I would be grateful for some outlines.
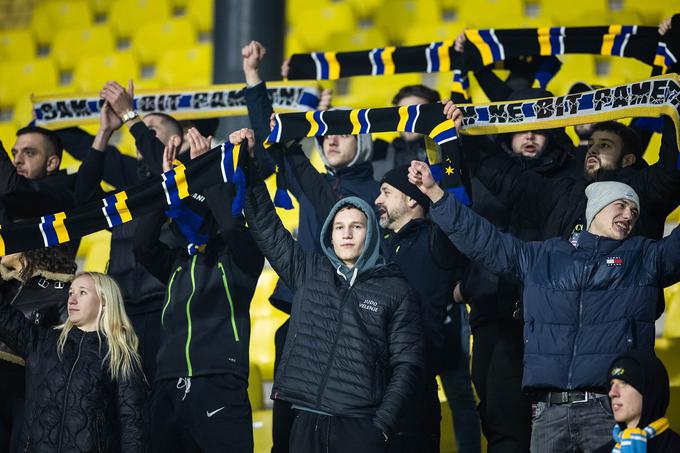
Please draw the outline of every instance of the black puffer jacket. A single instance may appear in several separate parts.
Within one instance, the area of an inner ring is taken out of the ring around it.
[[[38,327],[25,318],[23,314],[2,302],[0,306],[0,339],[26,361],[26,417],[22,436],[26,452],[143,452],[146,424],[146,389],[141,371],[131,379],[115,381],[110,378],[108,371],[102,362],[107,350],[107,342],[95,332],[84,332],[74,327],[69,334],[61,358],[57,352],[57,340],[61,331]]]
[[[393,431],[405,401],[413,396],[423,364],[423,334],[414,294],[395,265],[379,265],[347,281],[342,274],[341,265],[336,269],[328,257],[304,251],[285,229],[277,216],[264,184],[258,182],[249,188],[246,206],[246,216],[257,244],[284,282],[295,291],[289,332],[280,365],[276,374],[272,397],[314,410],[347,417],[372,418],[374,424],[387,434]],[[377,223],[373,217],[374,227],[373,238],[365,241],[377,249],[379,238]]]

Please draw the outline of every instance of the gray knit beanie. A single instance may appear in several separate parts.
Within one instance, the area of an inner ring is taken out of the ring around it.
[[[633,188],[623,183],[611,181],[605,182],[597,182],[591,184],[584,190],[588,200],[586,210],[586,229],[588,229],[594,218],[602,209],[614,201],[622,199],[629,200],[635,203],[639,212],[641,208],[639,198]]]

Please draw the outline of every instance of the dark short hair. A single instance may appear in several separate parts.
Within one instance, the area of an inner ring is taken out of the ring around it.
[[[163,123],[170,129],[172,134],[179,136],[181,141],[183,141],[183,128],[179,121],[170,115],[160,112],[155,112],[145,115],[148,116],[157,116],[161,118]]]
[[[50,130],[40,127],[30,125],[19,129],[16,133],[16,137],[27,134],[34,133],[39,134],[44,137],[48,144],[49,149],[47,150],[50,155],[55,155],[61,159],[63,146],[61,141],[57,134]]]
[[[392,101],[392,105],[398,105],[401,100],[407,97],[414,96],[420,97],[427,100],[428,103],[435,103],[441,101],[440,93],[424,85],[420,84],[415,85],[409,85],[402,87],[399,91],[394,97]]]
[[[621,139],[623,145],[621,157],[630,154],[635,155],[637,159],[641,159],[643,154],[642,146],[640,138],[636,131],[625,125],[616,121],[605,121],[594,125],[592,132],[600,131],[613,133]]]

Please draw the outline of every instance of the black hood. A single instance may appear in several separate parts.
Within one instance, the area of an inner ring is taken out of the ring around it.
[[[638,370],[641,374],[643,378],[642,388],[638,389],[643,397],[643,405],[641,417],[638,427],[643,428],[659,418],[664,417],[670,401],[669,378],[668,374],[661,360],[650,352],[634,350],[619,356],[611,365],[623,358],[632,359],[638,366]]]

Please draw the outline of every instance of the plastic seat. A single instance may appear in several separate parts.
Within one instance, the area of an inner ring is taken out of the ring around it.
[[[155,62],[164,52],[181,47],[185,47],[193,45],[197,40],[196,32],[192,23],[188,19],[182,18],[158,22],[150,22],[140,27],[134,34],[132,41],[132,49],[141,64],[150,64]]]
[[[82,271],[106,272],[107,265],[109,260],[110,250],[111,231],[104,230],[82,237],[78,251],[78,256],[84,259],[84,263],[82,267]]]
[[[82,28],[91,24],[93,15],[88,4],[85,0],[56,0],[37,4],[33,12],[31,23],[31,28],[37,39],[38,43],[42,45],[51,43],[54,38],[55,30],[60,30],[75,27]]]
[[[423,25],[415,26],[407,31],[403,38],[403,45],[407,46],[425,44],[436,41],[450,40],[455,41],[456,37],[461,33],[464,28],[460,22],[444,22],[434,25]]]
[[[378,47],[384,47],[388,45],[387,37],[376,27],[370,28],[361,28],[347,32],[334,33],[329,38],[329,42],[332,46],[334,50],[341,51],[356,51],[370,49]]]
[[[7,30],[0,32],[0,57],[3,60],[21,60],[34,59],[36,52],[36,44],[32,35],[27,29],[15,29],[13,30]]]
[[[275,288],[278,281],[278,276],[274,270],[269,267],[265,267],[257,283],[257,287],[252,299],[250,313],[252,319],[268,318],[275,316],[274,311],[275,311],[274,307],[270,304],[269,299]]]
[[[393,0],[386,4],[386,6],[377,10],[375,16],[375,23],[388,37],[393,45],[402,43],[405,35],[410,27],[422,25],[430,25],[437,24],[442,21],[442,14],[440,6],[436,0]]]
[[[110,9],[109,20],[118,38],[129,38],[141,27],[150,22],[160,22],[165,20],[170,17],[170,8],[166,0],[116,0]]]
[[[101,16],[106,16],[110,11],[113,2],[110,0],[88,0],[88,3],[93,14]]]
[[[12,122],[0,122],[0,141],[8,155],[10,154],[10,151],[16,139],[16,133],[17,129]]]
[[[191,47],[185,47],[166,51],[160,59],[157,66],[156,72],[161,85],[166,86],[197,87],[206,86],[211,84],[213,68],[213,52],[211,44],[207,43]]]
[[[524,14],[524,4],[522,0],[461,0],[458,5],[456,20],[472,28],[511,28],[514,26],[510,22],[519,20]]]
[[[554,21],[556,26],[574,26],[603,25],[607,25],[606,15],[609,11],[608,0],[597,0],[589,1],[586,6],[575,8],[566,8],[563,3],[552,0],[541,0],[539,3],[539,15],[551,17]]]
[[[349,6],[345,3],[333,3],[325,6],[317,7],[309,7],[289,14],[290,22],[293,31],[306,46],[317,51],[333,50],[326,47],[332,44],[328,42],[328,37],[334,33],[343,32],[347,32],[355,29],[355,20],[352,12]]]
[[[268,318],[262,318],[254,319],[251,324],[250,351],[250,357],[251,363],[256,365],[260,369],[262,380],[273,380],[274,370],[275,350],[274,339],[276,331],[289,315],[276,311],[279,315]]]
[[[114,80],[126,87],[129,79],[137,80],[139,73],[138,65],[133,55],[129,52],[123,52],[104,55],[96,55],[82,59],[75,68],[73,80],[76,87],[82,91],[87,92],[98,92],[107,81]]]
[[[350,98],[345,100],[352,102],[348,106],[353,108],[380,107],[388,106],[394,96],[403,86],[417,84],[422,83],[422,74],[415,73],[411,74],[401,74],[377,77],[371,76],[363,76],[350,79],[349,92]],[[344,105],[338,102],[337,105]]]
[[[54,92],[57,87],[57,72],[54,63],[49,59],[38,59],[36,60],[21,62],[10,62],[0,65],[0,107],[10,107],[21,98],[28,97],[33,93],[37,94]]]
[[[52,51],[52,55],[57,64],[60,69],[72,70],[82,58],[100,54],[108,54],[115,51],[115,41],[108,26],[104,25],[98,25],[79,29],[68,29],[57,32],[54,41]]]
[[[354,13],[357,18],[365,18],[373,16],[379,8],[384,7],[389,5],[389,2],[385,0],[345,0],[350,6]]]
[[[186,15],[194,24],[199,32],[203,33],[207,33],[213,30],[214,6],[214,0],[193,0],[187,1],[186,10]]]

